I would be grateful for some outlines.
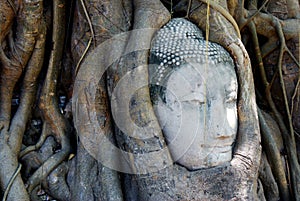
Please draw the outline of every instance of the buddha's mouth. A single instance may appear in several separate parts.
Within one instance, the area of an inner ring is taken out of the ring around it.
[[[224,141],[225,142],[229,140],[232,141],[232,138],[233,140],[236,136],[236,133],[226,134],[219,134],[218,132],[216,136],[215,134],[215,139]]]
[[[227,151],[231,151],[234,143],[232,139],[229,140],[231,141],[224,142],[218,141],[214,143],[209,143],[201,144],[201,147],[207,149],[211,149],[215,150],[216,149]]]
[[[218,136],[217,139],[221,140],[232,139],[232,134],[231,136],[229,135],[225,135],[227,136],[224,135],[222,136]]]

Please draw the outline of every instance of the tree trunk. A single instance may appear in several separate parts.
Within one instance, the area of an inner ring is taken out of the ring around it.
[[[8,1],[0,1],[0,34],[1,38],[0,59],[0,183],[2,200],[201,200],[300,200],[299,133],[300,104],[299,97],[299,21],[300,16],[299,1],[287,0],[258,2],[254,0],[247,1],[165,0],[117,0],[107,1],[83,0],[75,1],[55,0],[51,2],[33,0]],[[229,52],[234,61],[238,84],[238,130],[231,161],[214,167],[191,170],[176,162],[167,142],[160,119],[156,116],[149,88],[151,77],[148,70],[151,42],[156,33],[172,18],[184,17],[203,31],[205,40],[220,44]]]

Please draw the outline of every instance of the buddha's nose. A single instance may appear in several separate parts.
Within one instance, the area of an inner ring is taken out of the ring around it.
[[[213,111],[212,110],[213,115],[211,115],[210,124],[211,127],[213,127],[212,132],[214,132],[214,137],[221,139],[231,138],[236,135],[237,129],[237,122],[238,124],[237,116],[235,108],[226,108],[219,105],[215,107]]]

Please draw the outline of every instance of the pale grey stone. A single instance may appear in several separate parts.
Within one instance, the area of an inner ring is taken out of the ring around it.
[[[152,42],[149,70],[151,86],[151,96],[154,106],[155,112],[161,126],[173,159],[179,164],[191,170],[210,167],[220,165],[231,160],[233,144],[235,140],[238,126],[237,109],[237,97],[238,85],[233,61],[229,54],[224,48],[217,44],[209,42],[207,45],[201,31],[197,26],[186,20],[181,18],[175,18],[158,31]],[[160,62],[163,62],[163,68],[158,69]],[[170,49],[179,48],[175,52]],[[163,46],[167,50],[162,50]]]

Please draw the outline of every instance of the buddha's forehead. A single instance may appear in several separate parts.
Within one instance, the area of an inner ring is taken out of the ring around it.
[[[237,80],[234,68],[228,65],[220,64],[217,66],[212,66],[195,63],[186,63],[179,68],[175,70],[170,74],[167,82],[166,83],[166,88],[171,92],[177,96],[182,97],[187,95],[190,93],[199,94],[206,93],[209,89],[210,94],[224,92],[224,95],[228,90],[228,92],[233,91],[237,91]]]
[[[187,61],[178,68],[174,69],[171,74],[172,75],[180,75],[185,77],[189,80],[194,79],[198,79],[202,80],[213,79],[210,81],[215,81],[220,79],[222,78],[224,79],[221,80],[227,81],[224,78],[231,78],[236,79],[236,74],[234,66],[229,64],[230,63],[214,63],[208,62],[206,63],[190,61]]]

